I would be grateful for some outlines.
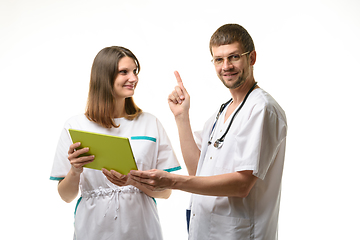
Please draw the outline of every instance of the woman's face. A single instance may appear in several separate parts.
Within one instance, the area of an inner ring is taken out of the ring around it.
[[[134,91],[138,82],[137,69],[137,67],[133,59],[129,57],[125,56],[119,60],[118,67],[118,74],[114,82],[114,91],[117,98],[126,98],[131,97],[134,95]]]

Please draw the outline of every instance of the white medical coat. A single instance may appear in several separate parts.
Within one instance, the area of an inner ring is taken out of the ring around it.
[[[222,136],[232,117],[231,115],[224,123],[224,118],[227,108],[222,113],[215,127],[212,144],[208,147],[208,141],[215,119],[216,114],[207,121],[201,133],[197,135],[197,142],[201,151],[196,176],[210,176],[229,173],[237,171],[251,170],[258,179],[246,198],[192,195],[192,208],[189,233],[189,239],[203,240],[220,239],[224,240],[239,239],[273,240],[277,238],[277,228],[282,174],[284,161],[287,126],[285,113],[275,100],[263,90],[258,88],[251,93],[243,107],[235,118],[221,148],[217,149],[213,145],[214,141]]]
[[[145,194],[137,188],[131,186],[119,187],[108,181],[101,171],[87,168],[84,168],[80,178],[80,184],[81,196],[76,207],[74,239],[80,240],[119,239],[162,239],[162,234],[155,200]],[[89,120],[83,115],[75,116],[67,121],[61,135],[56,152],[50,179],[55,180],[60,180],[64,178],[70,170],[71,166],[68,159],[68,149],[72,142],[68,130],[69,128],[129,138],[135,159],[139,170],[161,169],[169,172],[180,169],[180,167],[166,133],[158,119],[149,113],[142,113],[136,120],[128,120],[124,118],[115,119],[115,124],[120,124],[120,128],[111,128],[107,129]]]

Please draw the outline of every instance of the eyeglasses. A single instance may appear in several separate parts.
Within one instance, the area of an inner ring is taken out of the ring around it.
[[[230,63],[234,64],[235,63],[239,61],[240,61],[241,57],[250,53],[250,51],[240,54],[234,54],[227,57],[226,57]],[[225,58],[219,57],[215,58],[214,57],[211,61],[214,65],[218,66],[223,65],[223,64],[225,60]]]

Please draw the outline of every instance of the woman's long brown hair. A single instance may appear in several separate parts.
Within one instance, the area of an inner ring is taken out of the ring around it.
[[[118,127],[121,125],[116,125],[114,121],[115,97],[113,88],[115,79],[118,73],[118,63],[120,59],[126,56],[133,59],[137,67],[136,73],[138,74],[140,70],[140,65],[137,58],[130,50],[123,47],[114,46],[102,49],[95,58],[92,66],[91,73],[89,91],[85,115],[89,120],[99,124],[105,128]],[[139,116],[142,111],[135,103],[132,97],[130,97],[125,99],[125,111],[127,115],[125,118],[132,120]]]

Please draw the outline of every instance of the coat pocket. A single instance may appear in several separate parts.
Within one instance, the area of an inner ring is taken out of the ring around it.
[[[213,240],[222,240],[226,239],[227,240],[231,240],[248,239],[250,236],[251,231],[250,230],[251,227],[249,219],[237,218],[233,217],[223,216],[212,213],[210,217],[211,224],[210,233],[210,239]]]
[[[153,160],[157,158],[156,150],[157,150],[156,144],[156,140],[157,139],[144,136],[132,136],[130,142],[135,160],[138,168],[140,170],[148,170],[156,167],[156,161]]]

